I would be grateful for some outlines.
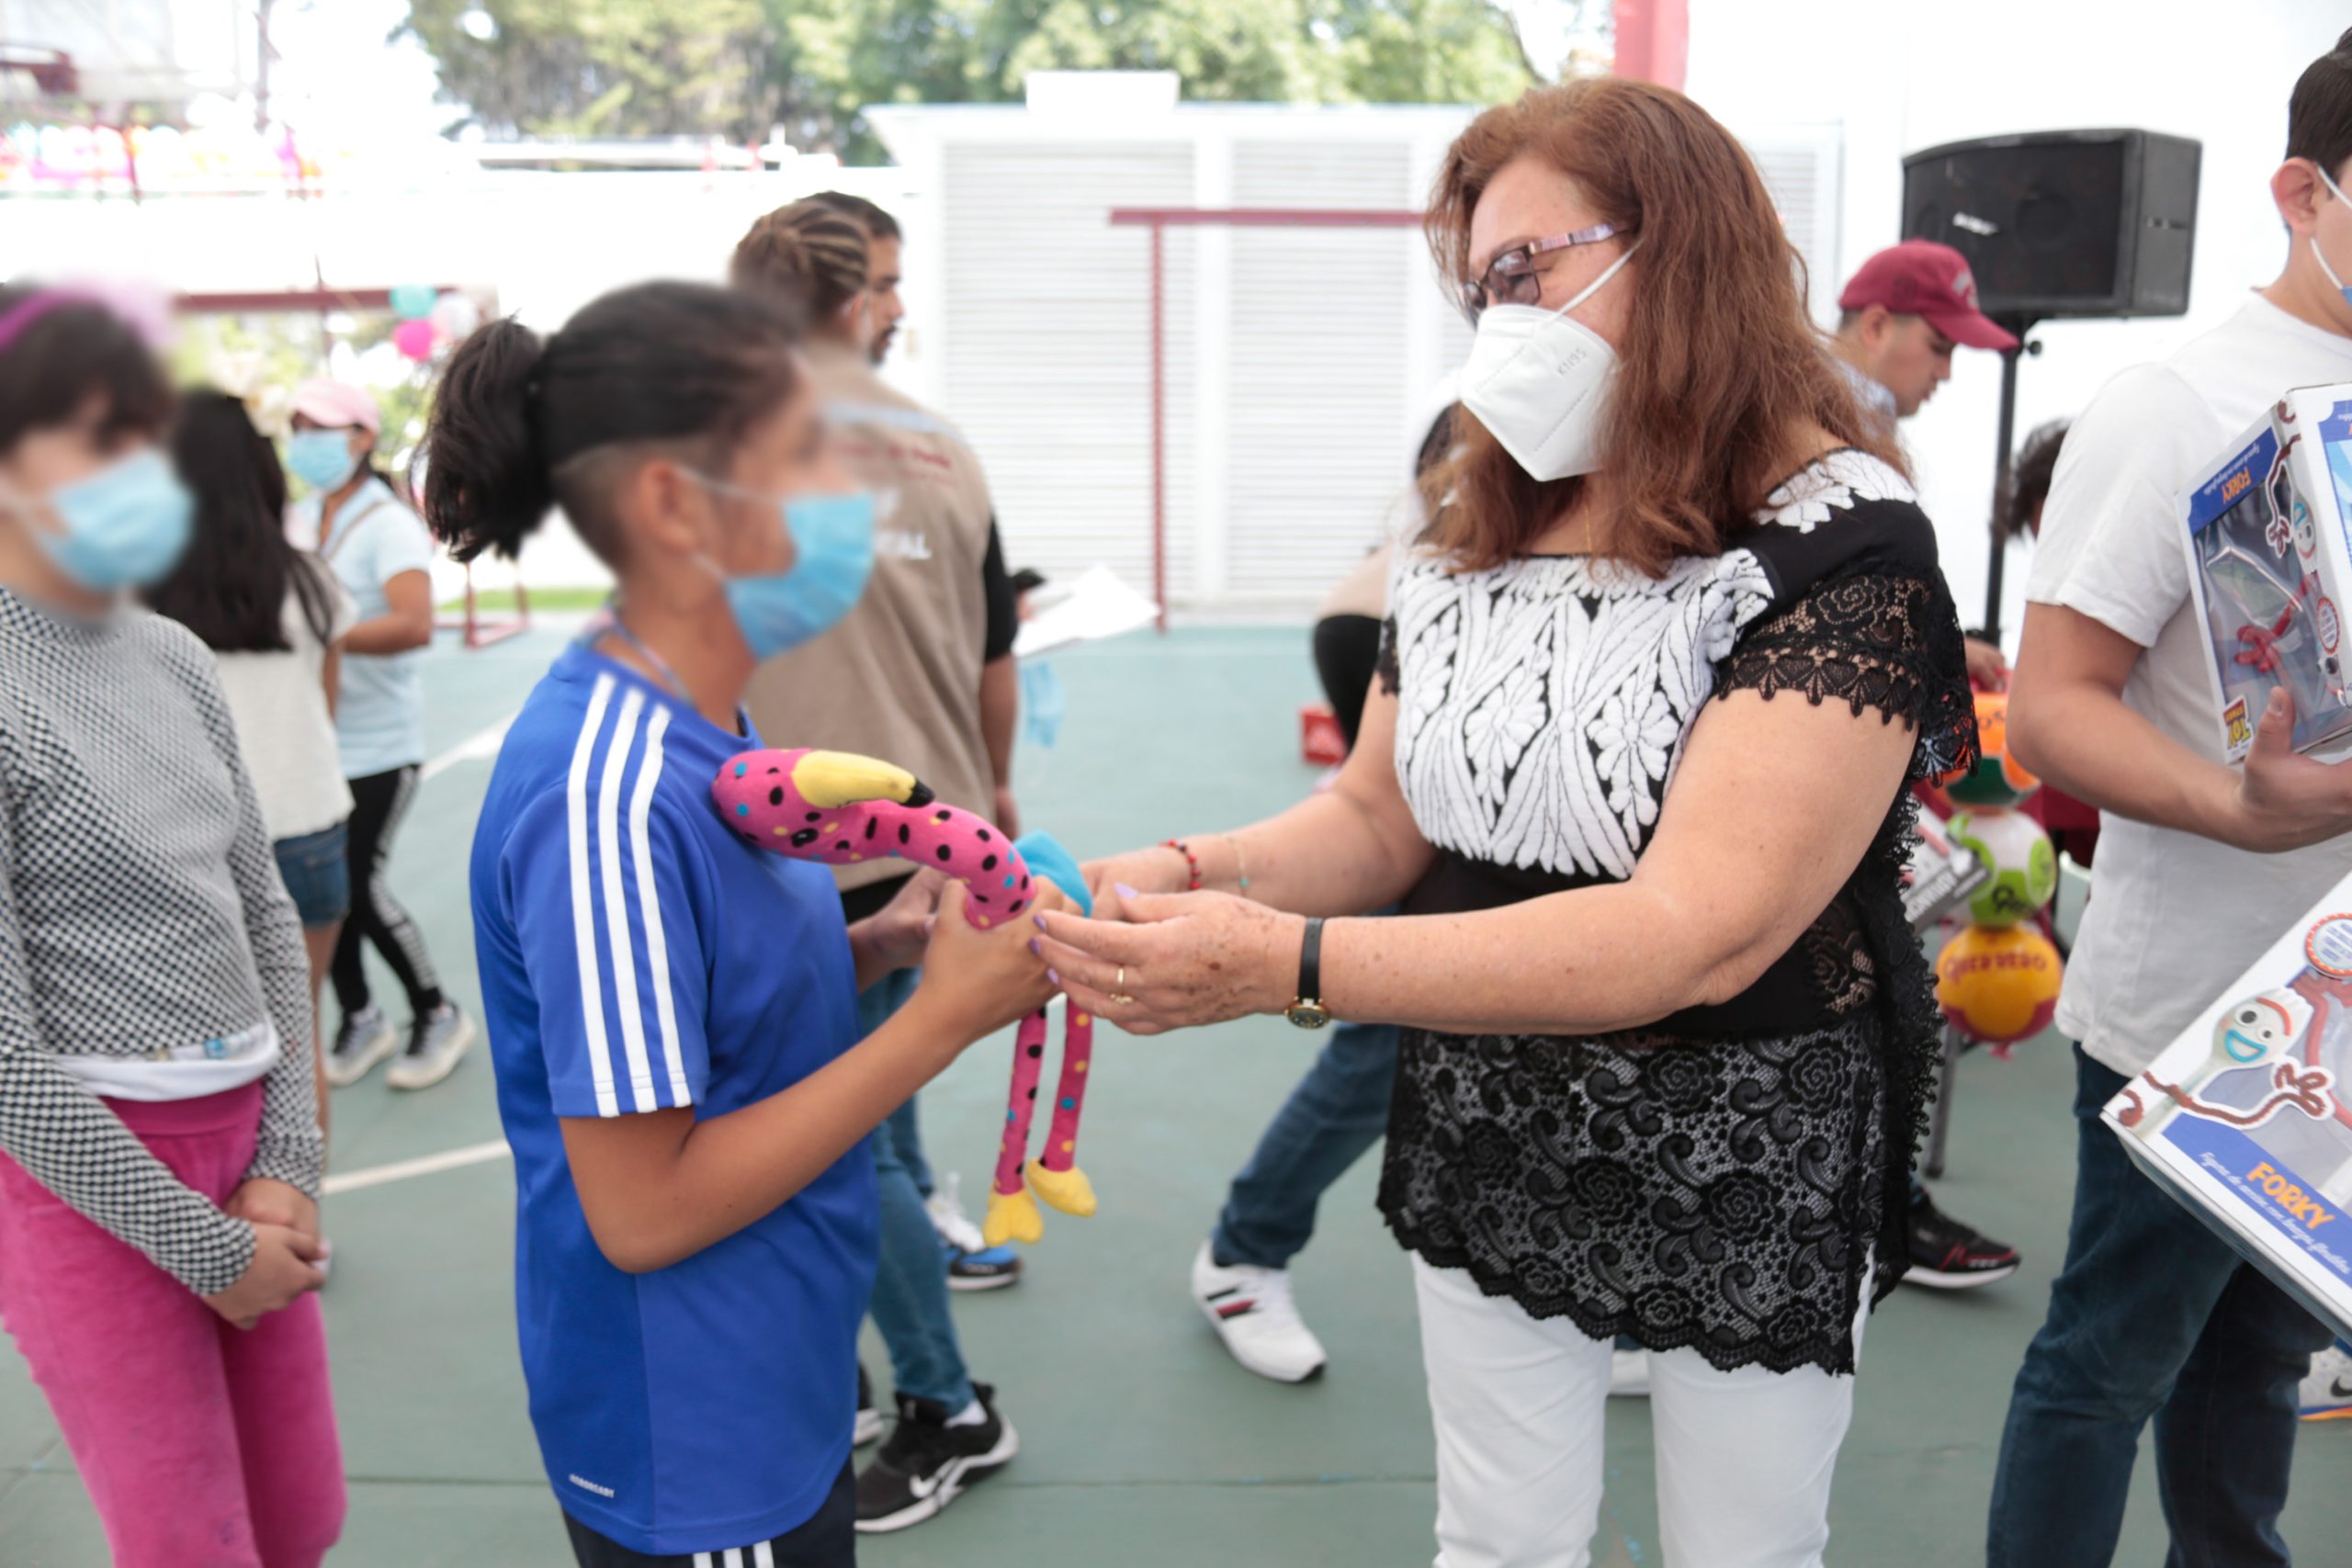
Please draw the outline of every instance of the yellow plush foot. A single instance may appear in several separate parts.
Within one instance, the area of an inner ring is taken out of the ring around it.
[[[1097,1200],[1089,1179],[1080,1168],[1075,1167],[1059,1173],[1046,1168],[1040,1161],[1033,1160],[1023,1169],[1030,1189],[1047,1204],[1066,1213],[1081,1217],[1094,1215],[1097,1208]]]
[[[982,1227],[984,1240],[991,1248],[1015,1241],[1031,1244],[1042,1241],[1043,1217],[1032,1194],[1024,1189],[1009,1195],[991,1190]]]

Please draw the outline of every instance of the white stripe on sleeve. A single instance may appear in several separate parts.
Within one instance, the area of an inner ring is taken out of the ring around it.
[[[752,1547],[753,1559],[752,1568],[775,1568],[775,1560],[771,1541],[763,1541]]]
[[[665,932],[657,882],[651,863],[648,830],[650,808],[663,765],[662,741],[672,716],[670,708],[657,705],[648,724],[644,752],[631,801],[629,827],[657,1020],[673,1108],[692,1103],[677,1028]]]
[[[571,762],[567,786],[567,827],[571,894],[583,1023],[598,1113],[605,1117],[618,1113],[598,966],[594,909],[590,890],[586,782],[597,736],[602,727],[616,680],[609,674],[598,676]]]
[[[739,1548],[731,1548],[725,1551],[722,1561],[725,1568],[743,1568],[742,1550]]]
[[[635,743],[639,717],[644,707],[644,692],[633,686],[625,694],[613,736],[604,753],[597,807],[598,852],[605,904],[606,938],[611,953],[616,1004],[628,1071],[632,1107],[639,1112],[658,1109],[650,1069],[628,916],[633,890],[641,900],[646,889],[627,886],[618,829],[618,809],[623,774]]]
[[[695,1553],[694,1560],[694,1568],[714,1568],[712,1553],[707,1551]]]

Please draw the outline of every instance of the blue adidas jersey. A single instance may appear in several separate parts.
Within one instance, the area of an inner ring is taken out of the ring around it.
[[[854,965],[831,873],[750,849],[722,825],[709,803],[708,785],[726,758],[759,741],[728,733],[627,668],[575,645],[536,687],[505,739],[473,842],[470,889],[498,1100],[517,1177],[516,1312],[532,1416],[550,1481],[563,1506],[593,1529],[640,1553],[672,1555],[742,1546],[788,1531],[812,1516],[846,1462],[854,1408],[855,1337],[875,1272],[877,1205],[870,1149],[862,1144],[798,1195],[736,1235],[666,1269],[631,1277],[608,1263],[591,1236],[569,1169],[558,1121],[692,1106],[699,1118],[724,1115],[792,1086],[831,1061],[858,1039]]]

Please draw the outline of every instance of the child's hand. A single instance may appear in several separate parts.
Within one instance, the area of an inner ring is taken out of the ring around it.
[[[207,1305],[240,1329],[251,1329],[261,1315],[286,1307],[304,1292],[319,1288],[326,1278],[314,1263],[325,1255],[323,1245],[316,1238],[277,1224],[254,1224],[255,1251],[244,1272],[225,1291],[203,1297]]]
[[[935,868],[922,870],[907,880],[888,905],[852,928],[853,949],[858,953],[861,987],[880,976],[916,966],[922,962],[945,876]]]
[[[314,1238],[320,1234],[317,1204],[299,1189],[288,1183],[267,1179],[247,1179],[233,1191],[224,1209],[228,1214],[252,1223],[283,1227]]]
[[[1025,917],[986,931],[972,925],[963,913],[967,891],[960,882],[949,882],[942,889],[930,942],[922,959],[923,975],[917,996],[948,1010],[956,1050],[1044,1006],[1057,989],[1047,978],[1035,924]],[[1034,907],[1036,911],[1069,910],[1073,906],[1049,880],[1040,878]]]

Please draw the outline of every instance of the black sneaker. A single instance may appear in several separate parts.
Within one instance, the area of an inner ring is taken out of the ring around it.
[[[2017,1272],[2020,1258],[2014,1247],[1987,1237],[1938,1210],[1921,1187],[1911,1198],[1907,1225],[1909,1258],[1905,1282],[1934,1289],[1968,1289],[1996,1282]]]
[[[861,1362],[858,1367],[857,1403],[853,1429],[853,1449],[863,1449],[881,1439],[884,1429],[883,1418],[876,1404],[869,1376]]]
[[[899,1422],[876,1460],[856,1480],[856,1529],[859,1533],[888,1533],[919,1524],[940,1513],[967,1488],[1008,1463],[1018,1451],[1017,1433],[994,1407],[994,1388],[977,1382],[973,1388],[986,1417],[976,1425],[947,1426],[948,1411],[937,1402],[898,1394]]]

